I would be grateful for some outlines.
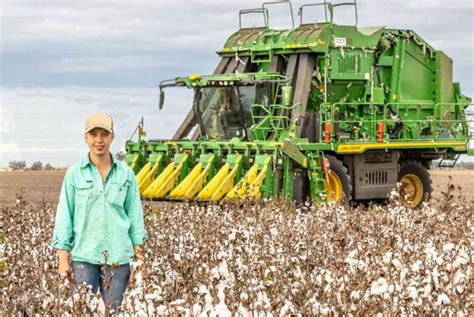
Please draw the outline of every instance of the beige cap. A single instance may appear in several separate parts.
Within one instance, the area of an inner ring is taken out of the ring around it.
[[[111,117],[107,114],[102,112],[98,112],[89,116],[86,120],[85,127],[85,131],[86,133],[94,129],[95,128],[101,128],[111,133],[113,133],[113,121]]]

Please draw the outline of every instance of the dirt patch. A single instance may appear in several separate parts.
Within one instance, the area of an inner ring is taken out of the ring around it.
[[[0,172],[0,206],[14,205],[16,200],[16,194],[23,190],[25,196],[28,201],[34,203],[41,202],[43,198],[47,201],[56,203],[59,197],[62,181],[64,177],[65,171],[27,171],[23,172]],[[469,201],[474,199],[474,171],[474,170],[431,170],[430,172],[433,182],[433,196],[440,199],[442,191],[446,191],[449,177],[452,176],[451,183],[457,187],[460,186],[463,196]]]
[[[471,189],[474,188],[474,170],[457,170],[459,169],[443,170],[436,169],[434,170],[430,170],[430,174],[433,182],[432,184],[433,188],[433,197],[437,198],[441,197],[441,192],[446,191],[448,182],[456,186],[455,194],[458,194],[460,190],[464,198],[469,201],[474,199],[474,191]],[[450,176],[452,177],[450,181]]]
[[[0,172],[0,203],[2,207],[15,204],[16,200],[16,194],[22,191],[27,200],[33,203],[41,202],[43,198],[47,201],[54,202],[58,200],[61,187],[65,172],[65,171],[19,171],[15,172]]]

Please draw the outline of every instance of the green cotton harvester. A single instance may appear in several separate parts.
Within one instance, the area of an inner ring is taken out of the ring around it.
[[[143,139],[143,124],[139,124],[139,141],[128,141],[126,161],[135,172],[142,197],[150,199],[216,201],[232,199],[250,199],[283,197],[296,202],[311,200],[315,201],[368,200],[385,198],[400,182],[401,200],[405,206],[418,207],[432,191],[428,170],[433,160],[439,160],[443,166],[453,166],[461,153],[474,155],[469,146],[473,138],[468,109],[472,100],[462,94],[459,83],[452,83],[452,61],[447,55],[431,46],[413,31],[381,27],[357,28],[357,6],[355,1],[350,3],[332,4],[328,2],[306,4],[299,8],[300,26],[284,30],[269,29],[269,7],[277,3],[264,3],[261,8],[241,10],[239,15],[240,27],[217,53],[221,59],[212,75],[193,75],[160,82],[160,110],[164,103],[164,89],[168,87],[185,87],[194,91],[194,98],[189,112],[171,140]],[[333,16],[341,6],[354,6],[356,25],[338,25],[333,22]],[[247,14],[262,15],[262,27],[242,28],[242,17]],[[309,7],[321,10],[324,21],[301,23]],[[280,3],[288,6],[293,21],[291,2]]]

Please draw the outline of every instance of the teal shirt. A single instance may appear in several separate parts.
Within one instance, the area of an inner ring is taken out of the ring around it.
[[[55,227],[51,245],[55,248],[69,250],[73,261],[81,261],[96,264],[105,264],[104,251],[108,253],[107,264],[125,264],[130,262],[134,254],[133,246],[143,244],[148,235],[144,227],[142,206],[134,172],[127,166],[121,162],[114,159],[104,183],[97,168],[90,161],[88,154],[80,162],[73,165],[67,170],[63,183],[55,221]]]

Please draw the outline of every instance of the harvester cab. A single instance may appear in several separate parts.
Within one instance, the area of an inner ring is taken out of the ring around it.
[[[160,109],[164,106],[165,89],[169,87],[184,87],[195,92],[189,112],[170,140],[142,140],[127,142],[127,162],[134,169],[142,196],[151,199],[208,200],[215,201],[240,198],[266,198],[283,197],[292,201],[315,200],[360,200],[384,198],[401,182],[402,203],[410,207],[419,206],[431,193],[431,181],[427,170],[434,159],[456,160],[462,153],[474,153],[468,148],[472,137],[471,124],[465,112],[472,100],[462,94],[459,83],[452,83],[452,60],[442,52],[436,50],[411,30],[388,29],[384,27],[358,28],[357,1],[335,4],[326,2],[306,4],[299,7],[300,24],[295,28],[291,3],[287,2],[264,3],[261,8],[239,11],[239,29],[231,35],[218,53],[220,60],[213,74],[182,77],[160,82]],[[288,5],[292,28],[280,30],[270,28],[269,8],[273,5]],[[334,13],[342,6],[354,7],[355,25],[338,25],[333,22]],[[244,28],[243,17],[249,14],[262,15],[262,26]],[[323,9],[322,21],[305,22],[310,7]]]
[[[163,105],[164,88],[182,86],[195,90],[192,110],[196,119],[202,140],[229,140],[237,137],[240,141],[265,140],[274,140],[288,137],[285,133],[288,129],[290,124],[288,115],[282,112],[291,110],[291,89],[288,78],[277,73],[238,73],[234,74],[228,74],[201,76],[196,74],[186,77],[163,81],[160,85],[160,104]]]

